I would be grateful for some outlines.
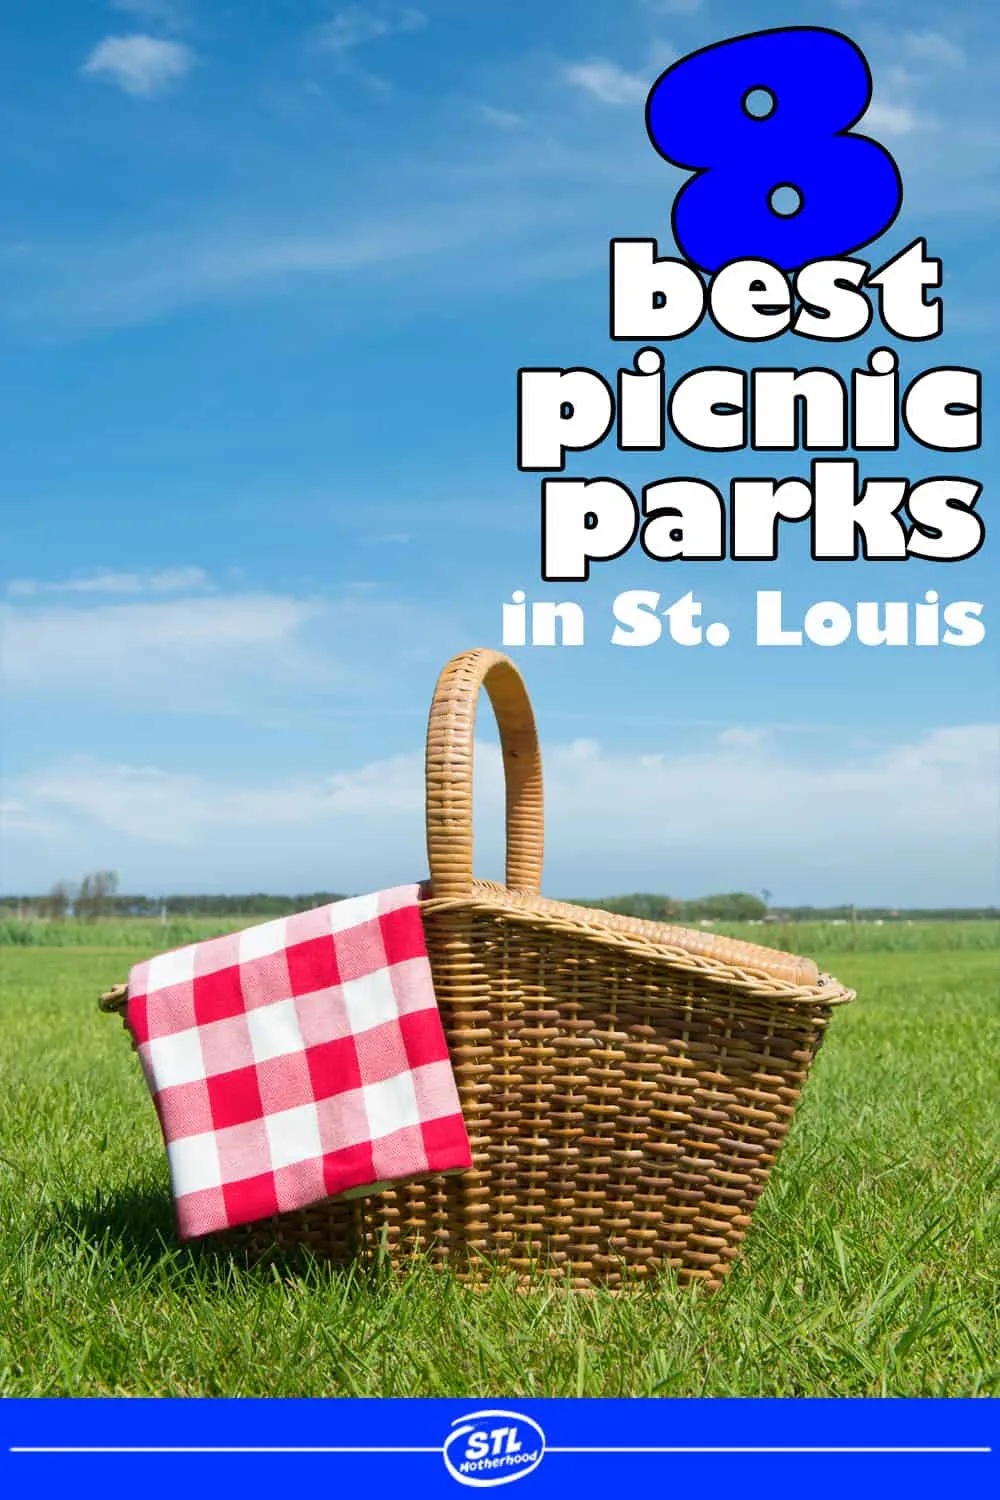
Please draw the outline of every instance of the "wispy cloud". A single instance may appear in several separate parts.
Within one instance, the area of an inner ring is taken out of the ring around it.
[[[643,10],[652,10],[653,15],[690,15],[696,10],[702,9],[702,0],[642,0]]]
[[[876,135],[895,136],[908,135],[922,128],[922,123],[915,110],[907,104],[893,103],[883,99],[874,99],[865,114],[861,126]]]
[[[78,252],[77,263],[89,262],[89,275],[71,284],[58,274],[64,301],[57,293],[40,298],[30,316],[83,326],[124,326],[141,323],[178,309],[218,299],[229,300],[283,286],[304,277],[340,275],[412,259],[454,247],[454,230],[442,218],[431,224],[424,215],[413,222],[284,234],[262,227],[259,232],[143,236]],[[23,315],[24,303],[10,310],[16,318]]]
[[[423,29],[427,25],[426,15],[412,7],[393,8],[374,5],[354,5],[337,12],[331,19],[318,27],[315,33],[315,44],[322,50],[334,53],[346,53],[369,42],[395,34],[412,32]]]
[[[46,840],[61,841],[65,835],[65,824],[57,817],[45,817],[32,812],[19,800],[0,801],[0,831],[4,836],[25,840],[33,844]]]
[[[894,59],[883,67],[874,66],[874,97],[863,121],[863,127],[890,137],[900,137],[934,129],[938,122],[931,110],[926,107],[925,98],[940,99],[940,77],[942,68],[951,73],[965,66],[965,56],[959,45],[938,32],[904,32],[893,37],[892,48]]]
[[[604,104],[618,106],[636,103],[644,99],[649,90],[650,82],[635,74],[630,73],[614,62],[602,60],[594,60],[589,62],[567,65],[564,71],[566,79]]]
[[[180,30],[187,24],[187,15],[183,7],[172,0],[111,0],[112,8],[117,11],[137,17],[147,24],[167,30]]]
[[[655,14],[689,14],[699,10],[704,0],[642,0],[643,8]]]
[[[502,129],[515,129],[523,123],[523,117],[519,114],[512,111],[495,107],[485,103],[481,103],[476,106],[476,112],[483,121]]]
[[[417,814],[422,807],[422,779],[413,755],[376,762],[353,772],[242,787],[212,782],[207,778],[164,771],[154,767],[114,766],[78,762],[35,777],[26,784],[31,805],[53,812],[68,812],[128,836],[159,844],[192,845],[215,830],[249,828],[263,833],[274,827],[292,828],[345,815],[349,817]],[[22,817],[28,812],[28,803],[16,804]]]
[[[874,101],[860,127],[877,136],[882,127],[893,147],[905,187],[905,206],[915,230],[934,219],[933,231],[964,239],[969,219],[985,222],[995,217],[1000,199],[1000,136],[992,106],[998,54],[995,30],[985,8],[967,7],[940,16],[940,30],[910,29],[877,18],[871,6],[860,10],[851,31],[869,59],[874,81]],[[989,300],[987,279],[972,293],[982,305]]]
[[[914,61],[932,66],[941,65],[947,68],[956,69],[963,67],[966,61],[964,52],[958,44],[938,32],[927,32],[917,33],[904,33],[900,41],[900,49],[903,55]]]
[[[178,598],[144,597],[95,602],[52,602],[29,595],[0,607],[4,695],[60,708],[84,700],[92,713],[97,706],[257,720],[275,715],[296,720],[330,707],[336,694],[367,700],[384,689],[387,676],[444,655],[457,634],[454,620],[438,615],[432,607],[386,598],[381,587],[348,587],[336,598],[300,597],[275,592],[187,593]]]
[[[908,904],[988,901],[995,896],[997,787],[992,771],[1000,745],[998,725],[939,728],[893,748],[844,754],[833,767],[791,756],[774,735],[723,733],[696,754],[614,753],[586,739],[553,746],[546,753],[549,892],[597,896],[643,883],[686,896],[710,889],[773,887],[779,900],[846,900]],[[423,765],[419,750],[331,774],[241,785],[149,767],[71,763],[27,777],[11,790],[24,819],[46,826],[56,817],[106,832],[102,850],[115,850],[114,837],[183,851],[189,870],[197,867],[204,886],[214,883],[212,870],[234,868],[233,850],[258,850],[259,865],[242,867],[244,888],[307,886],[306,873],[326,869],[325,887],[356,889],[419,875],[422,869]],[[496,873],[501,854],[503,775],[496,746],[477,747],[477,827],[486,830],[476,857],[481,874]],[[786,888],[778,891],[775,870],[785,871]]]
[[[431,266],[460,263],[467,276],[471,246],[495,247],[536,233],[543,209],[552,220],[556,213],[554,193],[543,203],[525,191],[523,172],[509,190],[460,182],[453,191],[431,184],[419,201],[402,205],[344,208],[341,223],[320,222],[282,231],[271,222],[229,231],[217,225],[195,226],[188,232],[122,236],[104,242],[40,251],[20,265],[26,284],[16,288],[8,276],[2,298],[4,316],[35,331],[55,327],[62,333],[144,323],[184,307],[284,291],[308,278],[341,277],[403,263],[414,286],[431,274]],[[505,259],[506,274],[517,275],[514,254]],[[457,283],[448,281],[449,296]]]
[[[312,44],[320,52],[326,54],[339,74],[360,83],[376,98],[386,102],[393,94],[393,84],[389,79],[362,66],[357,56],[358,52],[368,49],[369,45],[395,36],[416,33],[427,25],[427,17],[416,8],[371,4],[350,6],[337,12],[332,18],[315,29],[311,35]]]
[[[109,36],[100,41],[82,65],[82,74],[103,78],[119,87],[133,97],[148,98],[162,94],[186,76],[196,61],[194,52],[184,44],[143,34],[125,36]]]
[[[870,131],[874,135],[881,133],[887,136],[898,137],[932,129],[935,124],[934,116],[922,105],[919,72],[897,62],[874,70],[873,98],[857,129]]]
[[[11,580],[7,586],[7,594],[13,598],[27,598],[58,594],[86,594],[129,595],[185,592],[210,586],[211,580],[203,568],[189,566],[142,573],[119,572],[108,570],[73,579],[54,581],[23,578]]]
[[[4,693],[25,696],[44,702],[77,700],[166,711],[232,715],[247,712],[276,691],[301,691],[310,680],[323,687],[331,681],[331,668],[305,638],[305,627],[323,613],[319,602],[263,593],[220,597],[188,597],[177,600],[99,604],[86,608],[62,605],[4,608],[0,613],[4,637]]]

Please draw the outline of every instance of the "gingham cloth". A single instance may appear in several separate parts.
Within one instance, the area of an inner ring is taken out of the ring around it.
[[[372,1189],[421,1174],[469,1168],[472,1159],[434,992],[417,900],[418,886],[411,885],[344,901],[163,954],[130,970],[127,1014],[164,1134],[181,1239],[189,1239],[356,1190]]]

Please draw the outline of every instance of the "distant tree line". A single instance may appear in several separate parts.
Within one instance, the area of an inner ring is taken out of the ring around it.
[[[582,901],[577,904],[653,921],[681,923],[697,920],[713,920],[730,921],[763,920],[769,912],[763,898],[752,894],[738,892],[685,900],[654,894],[644,893]]]
[[[838,906],[824,907],[809,906],[771,907],[758,895],[738,892],[685,900],[647,893],[580,901],[579,904],[654,921],[686,923],[705,920],[731,922],[740,921],[797,922],[804,921],[983,920],[1000,918],[1000,908],[994,906],[930,909]]]
[[[779,915],[782,920],[793,921],[824,921],[851,920],[853,916],[862,921],[950,920],[995,920],[1000,918],[1000,908],[993,906],[986,907],[918,908],[851,907],[847,906],[820,908],[808,906],[782,908]]]
[[[344,899],[343,893],[321,891],[296,895],[283,895],[264,893],[244,895],[170,895],[160,898],[134,897],[120,898],[119,915],[156,916],[165,908],[170,915],[185,916],[225,916],[238,915],[281,916],[310,909]]]
[[[158,917],[164,914],[174,917],[282,916],[344,899],[343,893],[320,891],[291,896],[270,893],[148,896],[119,893],[119,877],[115,871],[98,871],[84,876],[79,883],[60,881],[45,895],[7,896],[0,903],[0,914],[8,918],[94,921],[100,918]],[[1000,907],[973,907],[928,909],[837,906],[829,907],[802,906],[773,908],[766,902],[771,892],[763,891],[761,895],[737,892],[684,900],[660,894],[646,893],[582,900],[578,904],[654,921],[683,924],[701,921],[840,921],[971,920],[1000,918]]]
[[[227,917],[235,915],[274,916],[286,915],[343,899],[342,893],[318,892],[290,896],[265,893],[234,895],[170,895],[154,897],[119,893],[116,872],[100,871],[83,878],[78,884],[65,881],[57,882],[46,895],[6,896],[0,903],[0,911],[7,917],[19,915],[25,918],[96,920],[100,918],[158,917],[165,912],[173,917],[186,916]]]

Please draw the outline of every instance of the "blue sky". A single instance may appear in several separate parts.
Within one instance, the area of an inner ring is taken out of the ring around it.
[[[548,803],[547,892],[559,895],[769,888],[777,902],[978,903],[997,900],[998,716],[992,542],[965,564],[820,565],[789,535],[776,564],[662,565],[629,552],[579,587],[540,584],[538,477],[514,464],[517,367],[588,364],[612,377],[633,351],[608,339],[607,256],[611,236],[654,236],[668,252],[670,201],[683,180],[648,145],[642,111],[649,86],[674,57],[741,31],[803,21],[845,29],[866,51],[876,84],[866,127],[892,150],[904,178],[903,214],[866,256],[880,263],[921,233],[945,266],[945,334],[932,344],[899,347],[876,325],[845,352],[788,337],[757,349],[701,329],[666,353],[672,373],[708,363],[859,365],[877,342],[894,343],[905,375],[927,363],[982,368],[988,404],[996,365],[1000,21],[980,3],[725,4],[712,0],[417,5],[70,0],[41,7],[16,0],[2,8],[0,304],[4,614],[4,888],[26,892],[112,866],[130,891],[366,889],[423,875],[422,742],[430,689],[445,659],[472,644],[499,645],[501,603],[516,589],[586,605],[589,637],[583,649],[520,651],[544,742]],[[781,587],[789,602],[919,599],[933,586],[943,598],[986,601],[988,641],[974,649],[764,651],[750,643],[754,590]],[[611,648],[609,600],[627,588],[661,589],[666,603],[692,588],[734,631],[726,649]],[[984,483],[981,511],[991,525],[997,446],[945,460],[914,445],[864,462],[867,474],[961,472]],[[500,785],[485,712],[476,809],[480,873],[499,870]],[[808,472],[806,455],[686,455],[682,470],[705,476]],[[575,460],[571,473],[611,473],[638,486],[671,474],[669,453],[623,457],[612,446]]]

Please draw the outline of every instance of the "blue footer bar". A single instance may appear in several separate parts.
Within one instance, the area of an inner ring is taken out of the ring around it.
[[[704,1486],[775,1483],[807,1485],[809,1496],[840,1495],[848,1482],[853,1496],[941,1495],[943,1486],[959,1486],[962,1496],[1000,1492],[997,1458],[998,1400],[329,1400],[12,1400],[0,1403],[1,1461],[5,1493],[23,1493],[28,1486],[72,1483],[74,1496],[104,1493],[109,1482],[141,1483],[145,1497],[176,1496],[178,1483],[204,1482],[229,1494],[236,1485],[279,1482],[357,1486],[397,1487],[406,1496],[461,1494],[462,1488],[485,1489],[525,1481],[524,1495],[586,1497],[695,1483]]]

